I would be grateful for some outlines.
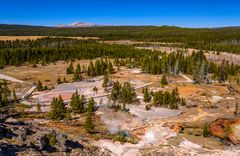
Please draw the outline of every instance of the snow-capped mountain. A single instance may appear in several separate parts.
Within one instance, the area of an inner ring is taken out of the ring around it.
[[[75,23],[66,24],[68,25],[60,24],[56,26],[58,27],[90,27],[103,26],[101,25],[92,23],[80,22],[73,22]]]

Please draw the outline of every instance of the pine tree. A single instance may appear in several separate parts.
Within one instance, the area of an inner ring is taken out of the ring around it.
[[[73,81],[80,81],[81,79],[80,72],[81,74],[81,68],[79,64],[78,65],[74,72]]]
[[[108,70],[108,74],[112,74],[113,70],[113,66],[110,60],[108,63],[107,70]]]
[[[57,82],[57,84],[61,84],[61,80],[60,77],[58,77]]]
[[[7,81],[4,79],[2,83],[0,85],[1,85],[0,88],[1,86],[0,91],[2,96],[1,97],[2,102],[3,106],[6,106],[10,101],[9,100],[11,97],[11,93],[8,87]]]
[[[235,117],[238,113],[238,109],[239,109],[238,101],[235,105],[235,109],[234,113]]]
[[[151,108],[149,105],[146,105],[145,108],[145,110],[149,111]]]
[[[81,68],[80,63],[79,65],[78,63],[76,68],[79,73],[81,72]]]
[[[67,81],[65,77],[64,76],[63,82],[66,83],[67,83]]]
[[[76,92],[72,94],[72,95],[70,103],[71,108],[73,112],[77,111],[78,110],[77,103],[78,105],[77,101],[77,98],[75,97],[79,95],[76,95],[77,89]]]
[[[120,83],[117,81],[115,82],[114,82],[112,90],[110,96],[110,98],[114,103],[119,99],[121,87]]]
[[[185,106],[186,104],[186,100],[183,98],[181,98],[180,101],[181,106]]]
[[[98,91],[98,88],[95,86],[93,89],[93,90],[95,93],[96,95]]]
[[[218,70],[219,75],[219,79],[218,77],[220,83],[225,82],[228,78],[227,65],[224,59],[219,67],[219,72]]]
[[[2,91],[0,87],[0,108],[4,106],[5,105],[2,99]],[[0,86],[1,88],[1,84]]]
[[[13,101],[14,102],[18,102],[18,98],[17,98],[15,90],[13,89],[12,93]]]
[[[194,63],[193,72],[193,77],[194,83],[198,83],[199,81],[199,76],[198,67],[197,63]]]
[[[74,72],[73,62],[71,61],[69,66],[67,70],[67,74],[73,74]]]
[[[42,91],[43,90],[43,86],[40,80],[39,80],[37,84],[37,88],[36,86],[37,91]]]
[[[91,98],[88,102],[87,108],[87,112],[90,113],[94,112],[95,102],[93,98]]]
[[[104,80],[102,86],[103,88],[104,86],[105,91],[108,86],[110,80],[109,79],[109,75],[107,74],[104,75]]]
[[[41,106],[38,102],[37,105],[36,109],[38,113],[42,112],[41,107]]]
[[[6,105],[10,102],[9,100],[11,97],[11,93],[8,87],[6,80],[4,79],[2,83],[0,81],[0,107],[1,107],[8,106]]]
[[[80,113],[84,113],[86,111],[85,108],[86,103],[86,99],[83,94],[80,99],[79,106],[79,111]]]
[[[124,112],[128,111],[125,103],[123,103],[121,110]]]
[[[94,125],[92,121],[92,113],[88,113],[85,121],[84,126],[85,130],[89,133],[92,133],[94,129],[95,126]]]
[[[65,115],[65,119],[67,120],[71,120],[72,118],[71,113],[69,109],[67,109],[67,111]]]
[[[208,137],[210,134],[210,132],[209,132],[207,123],[205,123],[203,129],[203,137]]]
[[[124,82],[123,86],[121,87],[120,88],[119,102],[122,103],[131,103],[135,101],[136,99],[136,93],[134,89],[129,82]]]
[[[77,89],[75,93],[74,92],[71,98],[70,105],[73,112],[78,113],[83,113],[84,111],[85,100],[84,96],[80,96],[82,97],[80,99]]]
[[[95,70],[95,69],[94,65],[92,61],[90,61],[88,68],[87,75],[92,77],[96,75]]]
[[[165,85],[168,85],[168,82],[165,74],[164,73],[161,80],[161,84],[163,88]]]
[[[73,74],[74,70],[73,64],[72,60],[69,66],[70,72],[70,74]]]
[[[49,117],[53,120],[60,120],[64,119],[66,114],[67,110],[64,103],[62,98],[60,94],[59,97],[60,98],[54,98],[51,104],[51,109],[49,113]]]
[[[99,102],[99,105],[102,105],[103,103],[103,99],[101,98]]]
[[[150,102],[151,98],[150,94],[149,93],[148,88],[146,88],[144,92],[144,102]]]

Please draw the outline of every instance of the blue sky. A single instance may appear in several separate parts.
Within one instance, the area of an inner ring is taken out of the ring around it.
[[[37,25],[54,26],[60,24],[66,24],[78,21],[110,25],[172,25],[186,27],[209,27],[232,26],[240,26],[240,0],[0,0],[0,23],[5,24],[20,24]]]

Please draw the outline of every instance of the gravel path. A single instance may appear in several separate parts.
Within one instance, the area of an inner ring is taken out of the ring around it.
[[[21,83],[24,83],[24,81],[20,80],[17,79],[3,74],[0,74],[0,79],[4,79],[9,81]]]
[[[180,76],[181,76],[185,79],[187,80],[185,81],[178,81],[181,82],[186,82],[193,83],[194,81],[185,75],[181,73],[180,72]]]
[[[145,110],[145,105],[128,105],[129,110],[130,108],[130,113],[139,117],[143,119],[151,120],[153,119],[157,119],[166,118],[179,115],[181,112],[182,111],[169,109],[167,108],[155,107],[150,110],[149,111]]]

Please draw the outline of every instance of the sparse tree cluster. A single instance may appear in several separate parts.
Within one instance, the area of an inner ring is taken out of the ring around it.
[[[69,74],[73,74],[74,72],[73,62],[71,61],[69,65],[66,70],[66,73]]]
[[[12,102],[11,93],[11,92],[8,87],[7,82],[6,80],[3,80],[3,82],[0,82],[0,107],[2,107],[6,106],[10,103]],[[15,95],[15,90],[14,93]]]
[[[108,74],[112,74],[114,70],[113,67],[112,62],[106,59],[105,61],[102,59],[98,60],[97,59],[95,63],[94,63],[91,61],[88,66],[87,69],[87,75],[92,77],[95,76],[103,75]]]
[[[51,103],[51,109],[49,113],[49,117],[53,120],[61,120],[65,118],[66,118],[67,113],[67,109],[61,96],[61,95],[57,98],[53,98],[53,101]]]
[[[41,81],[39,80],[37,83],[36,89],[38,90],[36,91],[41,91],[49,89],[48,88],[48,87],[43,85]]]
[[[137,62],[142,65],[141,66],[142,71],[147,72],[153,74],[163,74],[163,76],[161,80],[161,83],[163,86],[167,84],[166,74],[170,75],[168,74],[174,75],[178,73],[193,75],[193,80],[197,83],[204,82],[209,83],[209,76],[212,75],[212,79],[213,78],[217,79],[220,82],[224,82],[228,79],[229,75],[236,76],[240,68],[240,66],[238,65],[234,65],[232,62],[231,64],[227,61],[223,60],[221,64],[219,65],[210,60],[210,61],[207,60],[202,50],[198,52],[194,52],[190,55],[185,56],[183,52],[182,52],[167,54],[156,54],[158,53],[151,54],[150,53],[148,57],[145,57],[138,61],[139,57],[135,59],[135,64],[139,64]]]
[[[114,82],[110,97],[111,100],[115,103],[123,103],[127,104],[132,103],[136,101],[136,93],[134,89],[129,82],[124,82],[124,84],[122,85],[117,81],[118,82]]]
[[[153,105],[159,107],[159,106],[163,106],[168,107],[172,109],[178,109],[179,104],[181,104],[181,103],[186,101],[184,100],[179,97],[178,89],[176,88],[177,89],[173,89],[172,92],[164,91],[166,92],[155,92],[153,95]],[[184,105],[183,103],[182,105]]]
[[[80,65],[81,64],[77,64],[76,68],[74,69],[72,61],[71,61],[69,65],[66,70],[66,73],[69,74],[73,74],[73,81],[81,81],[82,79],[82,69]]]
[[[73,112],[78,113],[84,113],[85,111],[85,106],[87,102],[87,101],[83,95],[80,97],[80,94],[79,96],[77,89],[76,92],[72,94],[70,105]]]

